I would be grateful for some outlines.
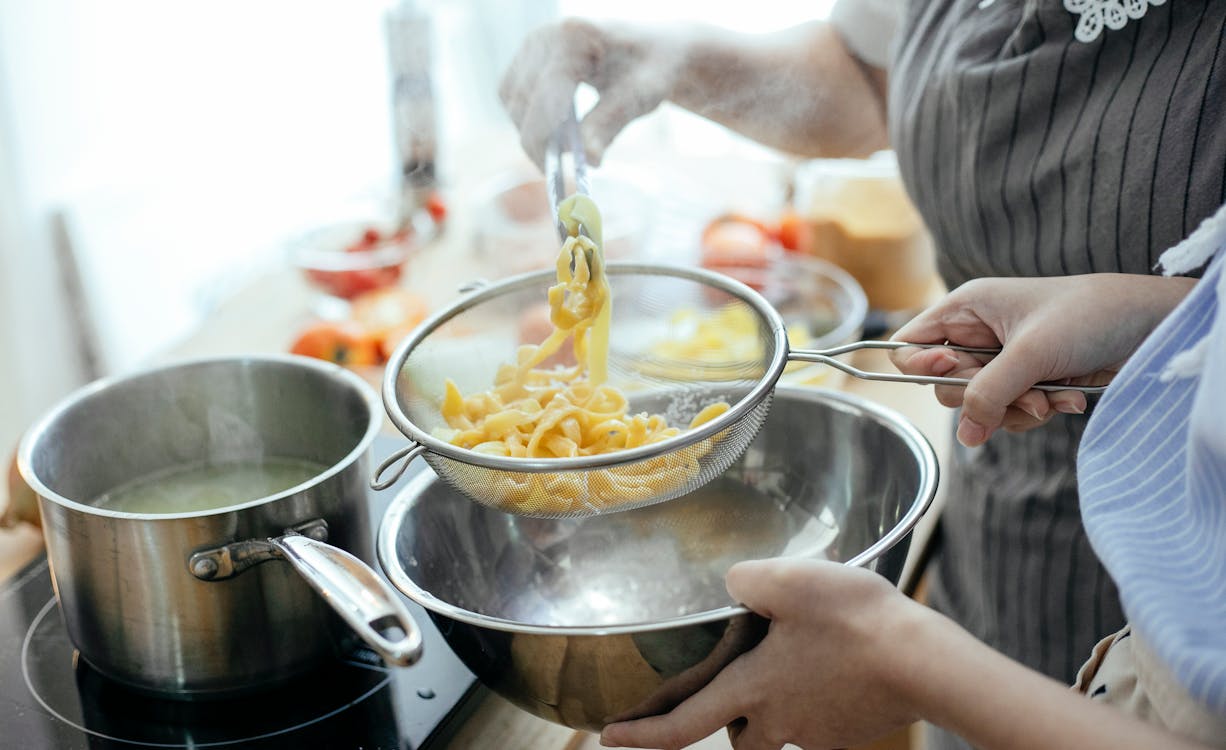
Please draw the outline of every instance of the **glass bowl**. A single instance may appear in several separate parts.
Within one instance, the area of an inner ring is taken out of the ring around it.
[[[329,224],[307,232],[291,245],[292,264],[301,271],[305,279],[321,296],[315,303],[316,313],[325,318],[343,318],[348,314],[349,302],[363,294],[400,284],[406,264],[423,242],[422,233],[413,226],[399,227],[389,222],[370,220],[347,220]]]
[[[733,277],[758,291],[779,311],[787,327],[790,346],[794,349],[824,349],[857,340],[862,336],[868,309],[867,298],[860,284],[846,271],[834,264],[814,257],[785,251],[772,245],[758,265],[722,266],[708,262],[705,267]],[[780,381],[791,384],[836,387],[843,383],[846,375],[826,365],[795,362],[789,365]]]

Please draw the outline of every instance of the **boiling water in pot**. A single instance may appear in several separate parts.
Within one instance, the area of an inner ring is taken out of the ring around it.
[[[122,512],[152,514],[168,514],[221,509],[276,494],[308,481],[328,469],[324,465],[309,461],[273,457],[248,461],[177,466],[132,480],[96,498],[91,504],[97,507]]]

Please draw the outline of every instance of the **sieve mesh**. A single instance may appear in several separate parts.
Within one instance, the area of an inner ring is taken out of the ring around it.
[[[519,345],[540,343],[550,332],[545,292],[556,280],[551,270],[512,278],[470,293],[424,323],[402,343],[389,364],[384,385],[384,400],[392,420],[410,439],[425,447],[424,457],[441,478],[477,502],[514,514],[548,517],[584,516],[639,507],[681,496],[714,479],[737,460],[755,436],[769,412],[772,390],[785,362],[787,342],[779,316],[756,292],[726,277],[699,269],[639,264],[610,264],[607,270],[613,295],[608,383],[628,396],[628,413],[661,414],[673,426],[685,428],[702,408],[719,400],[731,405],[727,412],[705,424],[659,443],[595,456],[533,459],[492,456],[450,445],[435,434],[448,426],[440,411],[448,378],[467,396],[489,390],[501,365],[514,361]]]

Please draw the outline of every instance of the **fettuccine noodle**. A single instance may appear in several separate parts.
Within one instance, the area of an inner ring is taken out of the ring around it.
[[[626,395],[606,382],[612,299],[599,242],[599,215],[593,202],[583,196],[573,196],[559,208],[559,214],[572,230],[557,259],[557,283],[547,291],[553,332],[538,346],[520,346],[516,362],[501,365],[491,390],[465,397],[452,380],[447,380],[441,412],[450,428],[435,433],[455,445],[492,455],[526,458],[561,458],[597,455],[653,444],[682,433],[658,414],[629,414]],[[507,474],[489,490],[499,503],[539,512],[562,513],[589,507],[600,496],[616,498],[618,502],[643,500],[682,485],[699,472],[698,459],[711,449],[710,440],[651,459],[587,472]],[[544,369],[540,365],[558,351],[570,339],[577,365]],[[694,428],[725,412],[730,407],[721,401],[701,409],[688,426]],[[595,241],[576,233],[579,222],[592,233]]]

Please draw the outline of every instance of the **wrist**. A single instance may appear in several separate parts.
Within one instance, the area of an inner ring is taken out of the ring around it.
[[[892,618],[882,634],[882,645],[894,652],[884,662],[886,670],[882,677],[887,687],[914,720],[925,720],[935,723],[943,723],[947,712],[941,701],[946,694],[942,686],[960,679],[969,669],[969,663],[963,663],[962,656],[969,655],[982,645],[951,620],[926,606],[910,601],[911,606],[900,616]]]
[[[1125,274],[1105,274],[1115,288],[1114,293],[1133,310],[1138,310],[1147,315],[1151,327],[1155,326],[1171,312],[1187,295],[1195,286],[1198,280],[1190,277],[1172,277]]]
[[[1186,298],[1199,282],[1199,278],[1180,276],[1157,276],[1153,278],[1160,284],[1158,292],[1159,304],[1157,310],[1160,319],[1165,317]]]

